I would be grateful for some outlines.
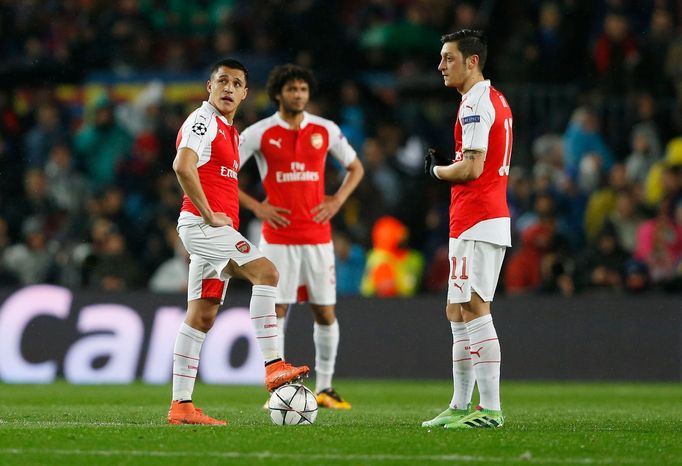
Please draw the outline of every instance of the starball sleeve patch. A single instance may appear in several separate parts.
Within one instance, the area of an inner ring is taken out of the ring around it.
[[[207,131],[207,127],[204,123],[200,122],[196,122],[191,128],[192,132],[200,136],[203,136]]]

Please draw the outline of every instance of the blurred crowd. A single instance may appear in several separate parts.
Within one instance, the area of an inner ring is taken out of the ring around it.
[[[367,168],[365,180],[334,220],[339,294],[398,296],[446,289],[449,190],[422,175],[423,155],[429,145],[453,152],[452,129],[460,95],[443,87],[437,68],[441,34],[461,28],[483,28],[489,36],[490,54],[484,74],[508,97],[515,115],[515,143],[508,183],[514,245],[508,252],[499,287],[508,293],[548,292],[569,295],[589,289],[681,291],[682,287],[682,7],[679,2],[658,0],[530,0],[525,2],[425,0],[204,0],[189,2],[181,0],[0,0],[0,197],[0,284],[8,287],[39,282],[106,290],[149,288],[156,291],[185,292],[188,258],[174,231],[182,194],[171,167],[177,132],[186,116],[201,102],[169,100],[164,83],[178,75],[204,82],[209,64],[226,55],[242,60],[250,70],[250,96],[238,112],[236,124],[240,130],[275,111],[262,88],[272,66],[290,61],[313,69],[321,85],[308,110],[337,121]],[[60,83],[81,85],[102,74],[111,82],[146,76],[148,83],[140,94],[126,101],[104,92],[74,108],[58,91]],[[255,195],[263,195],[254,163],[240,173],[240,186]],[[259,223],[243,211],[243,233],[257,242]],[[339,184],[344,173],[330,160],[327,177],[329,191]]]

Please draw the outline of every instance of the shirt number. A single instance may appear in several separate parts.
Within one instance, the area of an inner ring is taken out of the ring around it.
[[[498,172],[499,176],[508,176],[510,167],[510,161],[512,145],[512,117],[504,119],[505,137],[505,147],[504,151],[503,164],[499,167]]]

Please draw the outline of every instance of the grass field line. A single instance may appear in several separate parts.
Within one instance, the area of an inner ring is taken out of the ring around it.
[[[352,463],[359,461],[405,461],[410,463],[427,461],[442,462],[460,462],[477,463],[481,462],[548,464],[644,464],[642,461],[636,459],[586,458],[562,458],[534,457],[528,453],[516,457],[459,455],[453,454],[434,455],[384,454],[353,454],[279,453],[267,452],[208,451],[202,452],[138,450],[99,450],[65,449],[15,448],[0,449],[0,455],[28,455],[83,456],[108,457],[153,457],[176,458],[186,457],[229,459],[251,459],[300,460],[302,456],[307,460],[328,461],[346,461]]]
[[[32,429],[55,428],[86,427],[142,427],[146,428],[155,427],[168,427],[167,423],[137,423],[115,422],[102,422],[70,421],[6,421],[0,420],[0,430],[11,429]]]

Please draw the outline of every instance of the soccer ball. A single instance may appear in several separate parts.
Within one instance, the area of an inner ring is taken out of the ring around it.
[[[273,391],[268,403],[271,418],[273,423],[277,425],[306,425],[315,423],[318,408],[315,395],[309,389],[302,385],[298,384],[286,384]]]

